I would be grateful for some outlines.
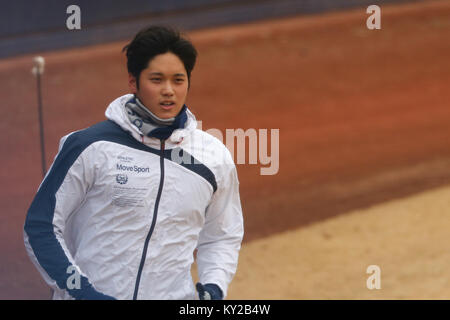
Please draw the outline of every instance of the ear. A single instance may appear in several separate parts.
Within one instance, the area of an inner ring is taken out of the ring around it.
[[[137,94],[137,82],[136,77],[134,77],[130,72],[128,75],[128,83],[131,93],[135,94],[136,92]]]

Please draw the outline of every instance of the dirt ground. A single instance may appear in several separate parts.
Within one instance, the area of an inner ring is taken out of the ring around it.
[[[448,270],[450,255],[448,248],[450,241],[448,212],[450,204],[450,187],[447,186],[404,198],[390,201],[321,221],[310,226],[280,233],[246,243],[241,250],[239,267],[229,291],[228,299],[246,300],[251,299],[379,299],[450,299],[450,276]],[[379,267],[379,288],[367,289],[367,279],[375,274],[367,269],[370,265]]]
[[[448,212],[442,199],[448,199],[448,189],[439,189],[437,199],[422,193],[413,203],[418,208],[422,198],[424,207],[408,211],[408,202],[384,202],[407,197],[450,184],[450,41],[450,0],[382,6],[382,30],[367,30],[365,9],[289,18],[197,31],[188,34],[199,50],[199,61],[193,73],[188,105],[203,123],[203,128],[280,129],[279,173],[271,176],[260,176],[261,163],[238,165],[246,232],[239,271],[230,289],[230,297],[305,299],[324,298],[377,298],[378,292],[351,293],[326,259],[334,251],[340,269],[366,277],[364,266],[369,262],[362,246],[355,250],[350,250],[360,238],[372,235],[362,220],[379,219],[377,238],[382,247],[396,248],[404,261],[418,261],[409,268],[422,268],[426,263],[437,271],[418,281],[417,273],[406,269],[395,273],[403,283],[385,297],[394,298],[449,298],[449,293],[444,284],[448,283],[448,255],[441,256],[447,239],[424,235],[422,244],[411,241],[417,232],[428,233],[444,227]],[[0,145],[2,157],[0,200],[2,210],[0,228],[0,299],[47,299],[48,290],[26,255],[23,245],[22,228],[26,212],[41,180],[35,80],[30,73],[32,55],[0,60],[0,96],[3,106],[0,110]],[[104,111],[109,102],[128,91],[125,59],[121,51],[126,42],[42,54],[46,59],[46,69],[43,81],[44,118],[46,126],[47,164],[51,163],[61,136],[104,119]],[[276,248],[281,245],[287,250],[274,250],[281,256],[272,258],[283,263],[270,265],[270,272],[287,275],[274,290],[243,289],[242,279],[249,278],[250,283],[267,282],[267,265],[260,265],[266,258],[262,252],[251,248]],[[392,274],[395,263],[386,265],[384,259],[375,259],[384,274]],[[281,234],[300,233],[290,240],[280,240]],[[336,222],[347,217],[356,219],[338,226]],[[348,228],[359,228],[359,233],[351,233]],[[432,291],[419,291],[428,284]],[[378,211],[389,212],[389,220]],[[381,292],[390,285],[388,277]],[[347,266],[348,261],[356,261],[357,265]],[[302,288],[298,283],[308,283],[308,287]],[[434,248],[437,241],[443,250]],[[411,230],[395,231],[410,226]]]

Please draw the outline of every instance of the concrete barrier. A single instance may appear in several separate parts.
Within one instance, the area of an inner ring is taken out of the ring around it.
[[[48,0],[31,2],[27,0],[15,0],[3,4],[0,13],[0,58],[29,53],[95,44],[128,39],[134,35],[139,29],[151,24],[167,24],[175,26],[183,30],[191,30],[200,28],[253,21],[261,19],[322,12],[326,11],[366,6],[373,4],[411,2],[411,0],[384,0],[380,1],[368,0],[248,0],[241,1],[235,0],[183,0],[161,1],[138,0],[118,1],[98,0],[94,1],[84,0]],[[66,21],[72,15],[67,13],[67,8],[75,3],[80,9],[81,30],[67,30]]]

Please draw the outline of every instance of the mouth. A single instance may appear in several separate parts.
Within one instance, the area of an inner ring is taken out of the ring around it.
[[[172,109],[175,105],[175,102],[171,101],[162,101],[164,102],[160,102],[160,107],[164,109],[164,110],[168,110]]]

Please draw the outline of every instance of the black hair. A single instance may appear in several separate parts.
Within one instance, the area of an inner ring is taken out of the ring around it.
[[[139,88],[139,77],[143,69],[147,68],[150,61],[157,55],[170,52],[176,55],[183,63],[187,73],[189,84],[190,86],[190,76],[196,62],[197,52],[194,46],[189,40],[182,36],[180,32],[174,28],[163,26],[150,26],[138,32],[132,41],[124,47],[122,51],[126,51],[128,72],[136,78],[137,84],[137,88]]]

